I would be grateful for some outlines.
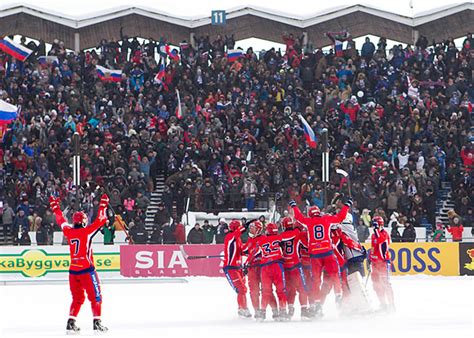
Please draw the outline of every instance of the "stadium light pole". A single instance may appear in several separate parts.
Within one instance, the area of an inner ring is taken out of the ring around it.
[[[322,181],[324,184],[324,207],[327,207],[327,184],[329,181],[329,158],[328,137],[328,130],[327,128],[323,128],[321,132],[322,148]]]
[[[75,207],[76,211],[79,210],[80,205],[79,201],[80,197],[80,146],[80,138],[79,133],[75,132],[72,137],[72,142],[74,151],[73,160],[73,182],[74,186],[76,189],[76,194]]]

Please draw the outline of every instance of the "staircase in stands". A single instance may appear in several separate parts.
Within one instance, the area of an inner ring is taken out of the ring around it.
[[[448,215],[448,211],[454,208],[454,204],[452,200],[452,193],[451,182],[442,182],[441,187],[438,198],[436,204],[437,211],[436,212],[436,223],[441,223],[445,226],[449,224]]]
[[[158,209],[158,205],[161,201],[164,190],[165,184],[165,175],[160,174],[156,177],[155,184],[155,190],[151,194],[150,203],[146,211],[145,227],[150,233],[153,229],[154,217]]]

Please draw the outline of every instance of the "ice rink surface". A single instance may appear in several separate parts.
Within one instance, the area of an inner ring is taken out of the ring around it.
[[[300,322],[299,317],[299,305],[293,322],[278,323],[268,319],[263,323],[237,318],[235,295],[224,278],[208,278],[198,277],[188,278],[189,283],[149,283],[143,284],[133,283],[111,284],[103,283],[103,323],[110,328],[107,337],[187,337],[191,338],[238,337],[365,337],[397,336],[401,338],[418,337],[445,337],[449,338],[474,337],[474,278],[459,277],[404,276],[391,278],[396,300],[397,312],[391,315],[376,314],[355,318],[340,318],[336,312],[333,294],[330,295],[324,309],[325,315],[322,320],[315,322]],[[52,285],[14,285],[0,286],[0,337],[53,337],[64,336],[70,300],[68,285],[64,283]],[[78,325],[82,328],[80,337],[93,335],[91,311],[87,299],[78,317]],[[267,317],[272,316],[268,308]]]

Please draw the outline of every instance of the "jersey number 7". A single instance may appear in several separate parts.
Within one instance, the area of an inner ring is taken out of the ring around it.
[[[80,244],[80,240],[78,239],[72,239],[71,242],[72,245],[74,245],[74,255],[77,255],[79,248]]]

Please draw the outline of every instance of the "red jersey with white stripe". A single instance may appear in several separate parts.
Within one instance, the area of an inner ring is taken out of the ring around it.
[[[252,265],[257,265],[259,264],[261,260],[261,256],[260,254],[256,255],[257,251],[258,253],[258,247],[257,245],[258,239],[262,236],[258,235],[260,236],[253,237],[249,237],[243,248],[243,255],[250,257],[250,256],[254,256]]]
[[[283,257],[284,268],[290,268],[300,263],[300,257],[298,249],[299,245],[300,237],[300,229],[292,229],[290,230],[286,230],[280,234],[281,238],[281,245],[282,249]]]
[[[332,243],[330,237],[330,228],[332,224],[340,224],[345,218],[349,209],[349,206],[344,205],[339,213],[335,215],[327,215],[312,217],[310,218],[303,215],[298,207],[293,207],[294,215],[295,219],[308,228],[308,239],[309,251],[311,255],[315,255],[324,254],[332,250]]]
[[[260,261],[261,265],[266,265],[275,262],[283,262],[283,255],[281,245],[282,239],[281,235],[272,235],[268,236],[260,236],[257,241],[257,250],[256,254],[251,256],[250,260],[253,262],[255,255],[261,254],[261,259]]]
[[[390,261],[390,257],[389,246],[391,242],[390,236],[386,230],[382,229],[376,229],[372,235],[371,240],[371,252],[369,257],[372,262],[381,261]]]
[[[243,251],[243,243],[241,239],[241,235],[245,230],[245,228],[241,228],[236,231],[230,232],[225,236],[224,243],[224,267],[229,266],[235,267],[239,267],[243,264],[241,260]]]
[[[69,272],[78,274],[89,271],[94,268],[94,262],[92,248],[92,238],[99,232],[101,227],[104,226],[107,220],[106,213],[106,208],[99,208],[97,218],[89,225],[83,228],[76,228],[67,222],[61,211],[55,212],[57,222],[61,227],[65,237],[66,237],[69,245],[70,255],[70,260],[71,258]]]
[[[310,262],[310,256],[308,248],[308,236],[307,232],[301,230],[300,235],[300,239],[298,243],[298,249],[300,256],[301,261],[303,265],[307,265],[308,267],[311,263]]]

